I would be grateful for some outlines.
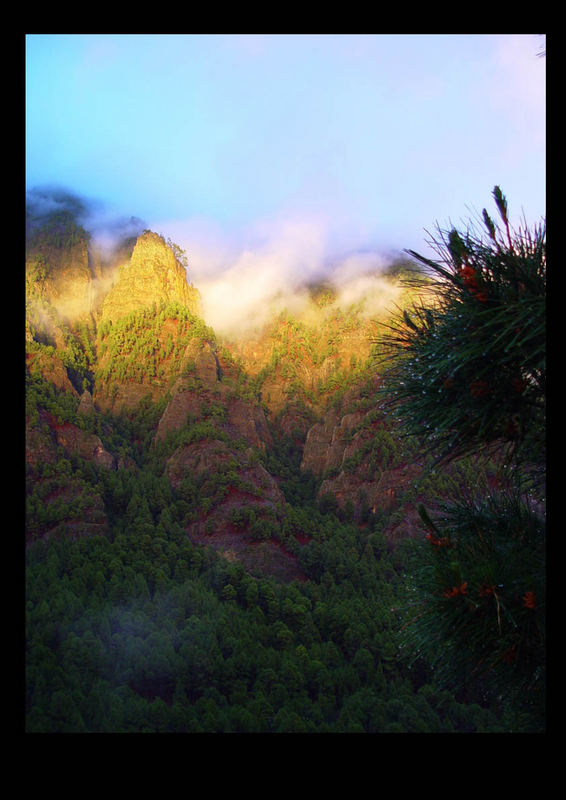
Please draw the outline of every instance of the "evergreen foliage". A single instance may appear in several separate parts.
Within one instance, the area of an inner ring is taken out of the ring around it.
[[[492,698],[521,696],[523,702],[532,706],[541,725],[545,696],[545,539],[544,520],[524,499],[509,492],[505,495],[464,497],[459,503],[445,504],[432,521],[424,509],[420,510],[429,535],[417,552],[410,575],[414,602],[408,615],[413,648],[417,643],[419,655],[425,655],[434,667],[437,677],[451,685],[473,684]]]
[[[273,474],[282,478],[288,503],[274,535],[284,544],[303,542],[296,553],[307,580],[285,584],[268,577],[254,577],[211,550],[191,543],[183,529],[197,504],[203,503],[203,485],[189,474],[180,489],[173,491],[164,471],[167,447],[161,451],[147,444],[163,409],[146,400],[132,415],[101,416],[97,425],[107,447],[131,461],[131,469],[109,470],[75,456],[32,471],[28,489],[29,517],[39,539],[26,549],[26,731],[31,732],[435,732],[504,730],[506,721],[486,706],[473,705],[439,689],[423,670],[410,670],[408,662],[398,658],[394,635],[406,564],[404,554],[390,550],[377,528],[362,530],[316,508],[314,482],[300,480],[300,454],[292,438],[280,438],[265,457]],[[76,403],[37,376],[29,379],[29,411],[48,406],[57,417],[77,424]],[[69,539],[65,532],[65,519],[96,498],[103,503],[109,534]],[[44,499],[67,485],[71,477],[78,490],[69,500],[47,508]],[[261,540],[266,529],[244,509],[234,522],[250,526],[252,535]],[[204,475],[205,492],[220,490],[223,476]],[[40,532],[58,523],[60,534],[43,542]]]
[[[133,311],[112,323],[104,319],[98,329],[99,338],[98,351],[99,361],[95,376],[96,380],[110,385],[113,381],[133,380],[140,383],[166,383],[179,374],[181,361],[188,343],[194,338],[215,342],[215,333],[205,323],[178,302],[163,303],[156,307],[149,307]],[[176,321],[176,333],[174,339],[169,330],[165,331],[165,322]]]
[[[282,584],[268,577],[255,578],[210,550],[191,544],[178,521],[178,500],[163,488],[159,475],[147,468],[137,473],[101,471],[95,476],[114,515],[111,536],[35,543],[28,549],[26,606],[27,662],[26,729],[31,732],[437,732],[502,730],[502,723],[488,708],[471,707],[410,672],[396,656],[393,635],[395,602],[402,568],[378,539],[328,517],[325,525],[308,515],[319,536],[300,556],[310,577],[306,583]]]
[[[532,725],[531,714],[518,721],[489,698],[443,689],[425,664],[412,664],[413,652],[399,652],[396,637],[409,567],[410,548],[389,548],[378,523],[365,529],[339,520],[332,508],[317,509],[314,482],[300,483],[298,449],[291,438],[278,438],[267,456],[271,474],[283,477],[287,503],[274,535],[284,544],[301,541],[296,554],[307,581],[286,583],[246,573],[242,566],[188,540],[184,525],[206,493],[219,491],[224,476],[202,475],[204,484],[188,474],[182,486],[173,491],[163,469],[167,448],[139,447],[135,440],[150,442],[144,431],[153,431],[162,410],[147,401],[135,414],[103,418],[105,445],[129,458],[136,468],[109,470],[75,456],[35,472],[29,488],[30,516],[39,528],[52,522],[41,515],[43,498],[72,477],[85,501],[101,498],[109,527],[108,535],[68,539],[64,529],[65,514],[77,509],[55,507],[61,535],[29,545],[26,558],[26,728],[27,732],[500,732]],[[49,400],[54,411],[59,393],[35,378],[30,395],[40,407]],[[261,540],[265,529],[244,507],[233,523],[252,527],[251,535]],[[78,419],[63,403],[58,414]]]
[[[453,689],[461,686],[513,706],[517,699],[531,711],[534,730],[544,729],[545,639],[545,324],[546,252],[544,225],[517,231],[511,230],[506,200],[498,186],[492,191],[502,224],[497,226],[485,209],[482,214],[488,241],[470,227],[464,235],[453,228],[434,243],[443,260],[436,262],[413,253],[438,279],[429,288],[429,300],[399,314],[383,341],[389,363],[383,393],[409,435],[446,467],[470,452],[490,457],[496,471],[493,483],[482,488],[474,475],[462,484],[450,502],[436,502],[434,512],[419,507],[427,539],[417,548],[410,572],[401,640],[403,647],[431,665],[436,679]]]
[[[428,297],[398,316],[380,343],[389,363],[384,382],[390,405],[396,408],[410,434],[417,436],[428,450],[446,460],[496,444],[505,446],[507,454],[537,463],[544,462],[545,403],[546,259],[546,237],[544,225],[514,231],[510,226],[506,199],[496,186],[493,193],[502,223],[499,227],[484,209],[483,217],[488,239],[471,224],[466,233],[439,230],[439,238],[432,242],[441,259],[434,261],[409,250],[410,254],[428,268],[436,280],[422,285]]]

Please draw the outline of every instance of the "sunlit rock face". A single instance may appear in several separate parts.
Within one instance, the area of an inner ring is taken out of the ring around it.
[[[26,298],[28,302],[41,301],[55,308],[61,317],[71,319],[90,314],[92,299],[92,276],[89,265],[88,243],[86,239],[68,247],[46,247],[31,249],[26,256]]]
[[[164,302],[179,302],[195,314],[201,315],[200,293],[193,287],[188,284],[186,272],[162,237],[155,233],[147,231],[138,238],[130,260],[120,266],[118,280],[108,293],[103,304],[102,316],[107,319],[116,320],[135,310]]]
[[[31,372],[39,372],[45,380],[52,384],[59,390],[70,394],[74,396],[78,396],[78,394],[68,377],[67,371],[61,359],[56,353],[52,355],[45,353],[30,353],[26,355],[26,363]]]

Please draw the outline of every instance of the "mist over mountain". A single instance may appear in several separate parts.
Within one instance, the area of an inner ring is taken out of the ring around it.
[[[431,281],[411,258],[364,248],[336,248],[320,220],[288,219],[267,225],[246,243],[230,241],[199,222],[185,230],[151,229],[136,217],[114,219],[96,204],[60,188],[30,192],[27,222],[26,283],[26,375],[27,729],[31,732],[500,732],[514,727],[484,685],[461,692],[436,683],[435,671],[400,652],[397,640],[411,548],[427,544],[419,507],[454,496],[466,482],[497,489],[500,478],[492,463],[480,467],[473,458],[439,471],[383,404],[381,389],[384,365],[380,340],[395,315],[423,297],[409,277]]]
[[[546,42],[538,34],[30,34],[25,35],[26,214],[25,293],[25,642],[25,733],[540,733],[546,731],[546,233],[545,210]]]
[[[28,241],[28,247],[33,247],[35,240],[41,231],[50,232],[51,236],[68,234],[71,228],[82,228],[87,236],[93,253],[107,261],[111,260],[114,251],[138,236],[146,226],[142,220],[136,217],[118,217],[108,212],[102,201],[82,196],[70,189],[59,186],[40,186],[29,190],[26,195],[26,234]]]
[[[27,307],[28,365],[59,387],[81,396],[87,390],[97,413],[120,413],[120,409],[133,410],[147,396],[154,403],[168,402],[158,430],[183,428],[186,415],[201,415],[202,392],[222,399],[227,430],[246,431],[244,407],[237,404],[232,393],[242,394],[257,425],[266,413],[286,436],[295,430],[304,438],[310,425],[328,410],[332,400],[349,390],[354,404],[362,384],[375,381],[372,353],[381,318],[385,319],[405,293],[398,280],[398,272],[408,267],[407,260],[365,251],[333,254],[321,224],[297,219],[266,225],[251,247],[226,251],[220,263],[217,250],[199,243],[195,254],[160,233],[149,231],[138,218],[114,219],[102,213],[103,204],[85,200],[67,190],[51,188],[31,191],[28,204]],[[186,378],[194,368],[200,391]],[[249,441],[258,446],[257,436],[248,432]]]
[[[189,280],[197,285],[201,294],[205,319],[220,333],[238,336],[264,325],[272,315],[286,309],[300,313],[308,306],[309,287],[328,280],[337,290],[335,301],[342,306],[364,301],[365,314],[382,309],[395,298],[395,290],[383,276],[394,262],[407,261],[398,253],[383,254],[365,249],[333,252],[326,225],[319,220],[289,218],[263,225],[246,243],[234,241],[216,229],[216,238],[204,235],[208,225],[198,220],[186,226],[172,223],[171,227],[189,261],[187,273]],[[69,238],[73,231],[83,231],[88,244],[90,268],[102,291],[106,291],[116,279],[115,271],[120,260],[130,255],[137,238],[148,226],[138,217],[115,217],[108,213],[102,202],[82,197],[70,190],[60,187],[40,187],[28,192],[26,214],[29,247],[33,250],[40,232],[49,229],[53,237],[58,230]],[[169,241],[167,222],[162,226]]]

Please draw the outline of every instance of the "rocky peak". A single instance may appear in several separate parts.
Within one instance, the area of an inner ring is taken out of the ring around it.
[[[193,286],[188,284],[186,271],[162,237],[150,231],[146,231],[138,237],[131,258],[120,266],[118,280],[104,299],[102,315],[114,321],[134,310],[163,302],[178,302],[190,309],[192,313],[200,314],[200,294]]]
[[[93,399],[91,394],[88,390],[84,390],[81,396],[77,412],[80,415],[89,416],[93,416],[95,412],[94,407]]]

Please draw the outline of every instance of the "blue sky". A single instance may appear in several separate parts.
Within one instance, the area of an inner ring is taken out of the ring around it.
[[[405,248],[426,252],[425,239],[436,223],[460,222],[485,206],[492,209],[491,189],[500,184],[513,210],[533,223],[545,215],[545,59],[537,56],[545,41],[537,34],[279,35],[35,34],[26,37],[26,167],[28,188],[52,184],[103,203],[109,214],[141,217],[149,227],[179,242],[194,257],[196,270],[217,269],[258,248],[272,252],[281,239],[290,247],[295,237],[311,261],[332,259],[334,252],[369,250],[384,253]]]

